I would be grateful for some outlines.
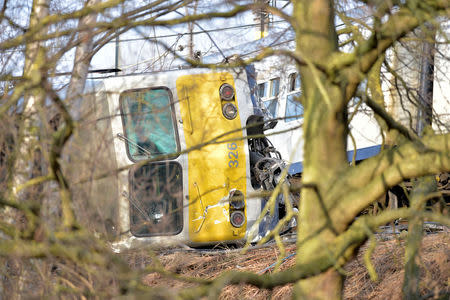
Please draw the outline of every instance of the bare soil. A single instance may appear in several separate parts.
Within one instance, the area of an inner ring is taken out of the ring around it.
[[[372,260],[379,278],[376,282],[371,280],[364,264],[363,256],[367,248],[366,246],[361,247],[356,257],[346,265],[343,271],[346,275],[344,286],[344,299],[400,299],[404,273],[403,266],[404,240],[398,237],[386,241],[379,241],[372,256]],[[213,278],[227,270],[245,270],[260,274],[268,272],[277,272],[271,266],[281,256],[276,246],[272,245],[267,247],[250,250],[244,254],[237,250],[209,253],[187,252],[183,251],[159,254],[159,261],[165,269],[180,275],[201,278]],[[419,263],[421,270],[420,292],[424,299],[449,299],[450,291],[450,234],[446,233],[428,235],[424,237],[420,254]],[[221,294],[221,299],[290,299],[292,295],[292,284],[276,288],[271,291],[256,288],[249,285],[240,285],[226,287]],[[186,288],[195,284],[168,278],[157,273],[150,273],[143,278],[143,282],[148,286],[176,289]],[[286,254],[282,257],[292,256],[284,260],[279,269],[287,269],[295,263],[295,244],[286,245]],[[136,254],[131,260],[138,268],[147,265],[148,260],[136,259],[142,255]]]

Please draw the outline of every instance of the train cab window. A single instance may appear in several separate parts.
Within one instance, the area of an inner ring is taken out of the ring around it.
[[[278,107],[278,97],[280,90],[280,78],[274,78],[269,81],[258,84],[258,88],[259,94],[260,99],[272,118],[277,117]]]
[[[271,97],[277,97],[279,93],[280,82],[280,78],[276,78],[271,80]]]
[[[120,100],[123,124],[125,129],[127,152],[131,160],[136,161],[164,154],[176,153],[178,149],[176,126],[170,92],[165,88],[153,88],[147,89],[131,90],[123,92],[120,96]]]
[[[304,109],[301,103],[296,100],[301,94],[301,81],[299,73],[294,73],[289,75],[289,80],[288,93],[287,95],[285,119],[287,123],[288,122],[296,120],[303,118]]]
[[[182,169],[180,163],[173,161],[152,163],[137,167],[130,170],[130,194],[129,198],[130,204],[130,223],[131,233],[136,236],[174,235],[180,233],[183,227],[183,208],[182,177]]]
[[[261,99],[268,97],[268,93],[270,88],[269,86],[269,82],[266,82],[258,84],[258,88],[259,96]]]

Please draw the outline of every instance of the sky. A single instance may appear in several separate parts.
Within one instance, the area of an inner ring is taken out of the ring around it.
[[[187,24],[166,28],[135,28],[119,37],[119,59],[118,68],[125,73],[129,73],[174,68],[183,63],[174,59],[165,48],[154,42],[162,42],[179,55],[186,57],[189,53],[189,29]],[[194,51],[200,51],[203,58],[219,52],[229,48],[255,40],[257,30],[259,26],[255,20],[255,15],[249,11],[229,19],[220,19],[197,21],[193,28]],[[111,59],[116,56],[116,41],[112,41],[94,56],[92,63],[92,69],[116,68],[115,59]],[[287,22],[281,22],[276,16],[273,20],[272,31],[287,27]],[[208,5],[204,7],[199,6],[197,12],[203,12],[210,9],[214,2],[223,3],[223,1],[207,1]],[[277,0],[278,6],[284,5],[286,1]],[[185,10],[179,13],[185,14]]]
[[[176,68],[184,63],[179,60],[175,60],[165,46],[185,58],[189,52],[189,31],[187,23],[169,28],[165,27],[144,27],[134,28],[119,36],[118,41],[114,40],[106,45],[93,57],[90,70],[119,68],[125,74]],[[231,48],[227,55],[239,45],[246,45],[255,40],[258,35],[259,24],[255,14],[251,12],[245,12],[233,18],[196,21],[193,27],[194,52],[200,51],[202,57],[215,57],[219,61],[223,59],[221,52]],[[31,0],[9,0],[9,14],[22,26],[26,27],[31,6]],[[23,68],[23,55],[18,52],[11,54],[8,58],[2,57],[0,62],[8,60],[8,63],[3,63],[5,69],[12,70],[15,75],[20,75]],[[68,1],[56,0],[51,0],[51,11],[69,12],[82,7],[83,0],[72,0]],[[232,7],[222,0],[211,0],[199,2],[196,12],[201,13],[211,11],[211,6],[215,10],[225,11]],[[125,6],[118,9],[111,10],[100,18],[106,20],[110,18],[120,16],[121,11],[149,3],[149,1],[144,0],[127,1]],[[74,49],[61,58],[57,66],[57,73],[70,72],[73,65]],[[284,32],[288,26],[287,22],[271,15],[271,24],[269,32]],[[271,0],[271,4],[290,14],[292,6],[287,0]],[[167,19],[179,17],[188,12],[184,8],[176,12],[163,17]],[[351,1],[346,1],[346,6],[353,8]],[[242,0],[241,2],[253,2],[250,0]],[[194,9],[190,9],[189,13],[194,13]],[[4,38],[8,35],[3,33]]]
[[[102,49],[95,54],[91,62],[90,70],[119,68],[123,71],[118,74],[126,74],[177,68],[185,63],[180,60],[176,60],[165,47],[168,47],[182,57],[186,57],[189,52],[189,29],[187,24],[170,27],[142,27],[134,28],[119,36],[119,41],[114,40],[105,45]],[[197,21],[193,26],[194,52],[199,51],[202,57],[218,55],[217,57],[221,60],[220,51],[253,41],[257,35],[259,24],[252,12],[244,12],[232,18]],[[21,76],[23,71],[24,55],[24,45],[20,47],[3,51],[0,56],[0,69],[2,74],[10,73],[15,76]],[[32,0],[9,0],[7,4],[6,15],[24,29],[28,28]],[[50,13],[67,13],[81,8],[84,0],[50,0]],[[214,0],[204,1],[200,0],[196,12],[203,13],[213,10],[218,11],[226,11],[233,8],[223,0]],[[127,10],[140,5],[149,4],[148,0],[127,1],[125,6],[110,10],[99,17],[100,20],[108,20],[121,15],[121,9]],[[57,62],[56,73],[72,72],[75,49],[71,49]],[[0,34],[0,42],[11,38],[21,33],[21,29],[14,29],[3,19],[2,30]],[[67,42],[64,38],[57,41],[50,41],[45,43],[49,50],[55,52]],[[272,25],[271,30],[276,31],[288,27],[287,23],[275,17],[271,17]],[[177,18],[186,13],[194,13],[193,9],[187,11],[184,7],[177,12],[161,17],[166,19]],[[64,28],[71,28],[76,27],[76,21],[69,21],[60,26],[53,26],[48,29],[55,32]],[[52,79],[56,86],[63,86],[68,82],[69,76],[58,76]],[[279,8],[289,3],[285,0],[272,0]],[[0,7],[3,7],[4,0],[0,0]],[[253,0],[241,0],[243,4]],[[290,6],[286,6],[285,11],[289,12]]]

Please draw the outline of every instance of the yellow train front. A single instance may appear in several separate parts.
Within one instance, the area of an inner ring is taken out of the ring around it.
[[[257,199],[248,200],[247,195],[253,191],[250,178],[250,166],[245,126],[254,113],[246,72],[239,70],[214,71],[202,69],[188,69],[148,74],[112,77],[96,80],[95,88],[84,99],[83,110],[95,125],[80,141],[92,150],[86,158],[94,162],[97,174],[109,174],[97,177],[86,196],[96,218],[105,227],[117,250],[150,244],[165,246],[184,244],[194,246],[242,241],[261,211],[261,202]]]

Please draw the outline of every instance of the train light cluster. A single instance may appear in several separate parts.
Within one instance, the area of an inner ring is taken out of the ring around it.
[[[245,206],[244,196],[242,192],[238,190],[233,189],[230,193],[229,197],[230,209],[230,221],[233,227],[239,228],[243,226],[246,220],[244,212]]]
[[[237,210],[232,212],[230,217],[230,221],[233,226],[238,228],[243,226],[243,225],[245,222],[245,216],[243,212],[239,210]]]
[[[237,107],[232,103],[226,103],[222,108],[223,115],[229,120],[235,119],[237,115]]]
[[[226,83],[222,84],[219,90],[219,93],[222,100],[229,101],[233,100],[234,94],[235,94],[234,89],[230,84]]]
[[[219,93],[222,104],[222,111],[223,115],[226,119],[231,120],[235,119],[238,113],[237,108],[234,102],[235,92],[233,86],[227,83],[223,83],[220,87],[219,89]]]

